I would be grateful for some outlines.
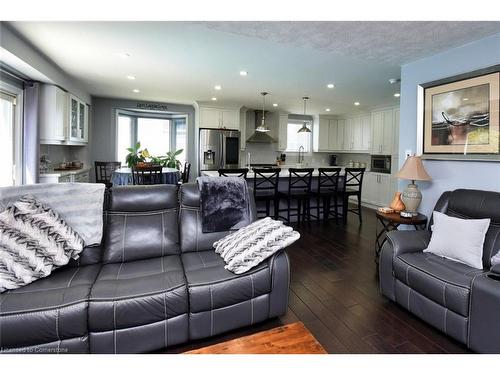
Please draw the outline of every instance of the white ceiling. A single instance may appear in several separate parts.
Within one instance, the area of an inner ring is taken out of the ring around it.
[[[183,103],[206,101],[215,96],[222,103],[260,107],[260,91],[269,91],[268,103],[278,103],[281,110],[298,113],[302,112],[302,95],[311,96],[308,113],[326,113],[324,108],[331,108],[330,114],[349,113],[373,107],[395,105],[399,102],[393,95],[399,88],[388,84],[388,78],[400,78],[400,64],[500,32],[500,22],[189,22],[14,22],[10,25],[69,74],[82,82],[85,90],[96,96],[117,97]],[[240,77],[239,70],[248,70],[248,77]],[[328,82],[336,83],[334,90],[326,87]],[[135,75],[136,81],[127,80],[126,75]],[[214,91],[214,85],[222,85],[222,91]],[[119,55],[125,52],[131,56],[125,59]],[[133,88],[140,89],[141,93],[132,93]],[[362,104],[358,107],[353,106],[354,100]]]

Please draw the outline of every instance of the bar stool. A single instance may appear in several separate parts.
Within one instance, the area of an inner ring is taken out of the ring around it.
[[[337,224],[340,216],[338,212],[338,205],[339,183],[341,168],[318,168],[319,175],[318,176],[318,183],[317,190],[311,192],[312,196],[316,201],[316,206],[310,208],[310,210],[316,210],[316,215],[310,214],[313,217],[320,221],[322,213],[323,217],[323,221],[328,221],[330,214],[333,214]],[[333,208],[331,202],[332,198],[333,200]]]
[[[288,186],[287,191],[280,191],[278,194],[279,199],[278,206],[281,199],[285,199],[287,203],[287,208],[283,209],[278,209],[278,213],[284,211],[288,212],[286,217],[278,215],[289,223],[290,223],[290,216],[297,216],[298,223],[305,221],[307,215],[307,221],[310,221],[309,208],[310,204],[311,188],[313,168],[289,168]],[[291,205],[292,201],[297,201],[297,207],[292,209]],[[296,211],[296,213],[291,213],[291,211]]]
[[[342,199],[343,205],[343,209],[342,216],[344,225],[347,223],[347,217],[348,211],[358,215],[360,225],[362,223],[361,206],[362,184],[365,171],[365,168],[345,168],[345,174],[343,188],[339,195]],[[357,197],[357,208],[349,208],[348,204],[349,198],[352,196]]]
[[[273,204],[273,216],[276,220],[278,216],[278,208],[279,201],[278,194],[279,176],[281,169],[279,168],[261,168],[263,169],[253,168],[254,176],[254,181],[253,188],[255,200],[256,202],[264,200],[266,207],[265,211],[261,210],[256,213],[265,213],[266,217],[270,216],[270,209],[271,201]]]
[[[219,177],[223,176],[224,177],[241,177],[245,179],[247,178],[248,168],[237,168],[233,169],[218,169]]]

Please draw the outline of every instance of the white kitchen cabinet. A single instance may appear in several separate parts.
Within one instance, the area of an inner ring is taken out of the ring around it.
[[[396,191],[396,181],[395,177],[389,174],[369,172],[365,174],[364,179],[362,195],[362,201],[371,205],[382,207],[383,206],[387,206],[391,203],[393,196]]]
[[[371,148],[372,139],[371,130],[371,117],[370,115],[360,116],[361,138],[361,145],[360,150],[369,152]]]
[[[336,121],[328,118],[323,117],[319,117],[319,121],[315,122],[313,128],[313,151],[318,152],[329,151],[333,151],[333,139],[334,141],[333,133],[335,130],[335,125]]]
[[[243,107],[240,111],[239,123],[239,127],[241,135],[240,140],[240,150],[243,151],[246,149],[246,129],[247,113],[247,109]]]
[[[371,153],[375,154],[392,155],[397,147],[398,141],[396,137],[397,132],[395,130],[397,124],[395,124],[395,109],[389,109],[372,112],[372,142]]]
[[[68,124],[68,93],[56,86],[52,85],[41,85],[40,96],[40,144],[61,144],[66,141]]]
[[[61,174],[57,173],[53,173],[41,174],[39,178],[39,183],[87,183],[90,181],[89,170],[90,169],[86,169],[81,171]]]
[[[218,129],[220,128],[233,129],[240,130],[240,109],[229,109],[209,107],[200,107],[199,114],[199,128],[214,128]]]
[[[86,103],[81,100],[77,97],[69,93],[69,135],[68,139],[70,143],[81,144],[87,143],[88,137],[88,109]]]
[[[287,141],[288,119],[288,114],[284,114],[282,112],[279,116],[278,133],[278,150],[281,151],[285,151],[287,147]]]

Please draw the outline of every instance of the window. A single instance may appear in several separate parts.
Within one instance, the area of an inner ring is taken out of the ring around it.
[[[298,133],[298,130],[302,127],[304,122],[294,121],[290,121],[287,126],[287,144],[286,151],[291,152],[298,152],[301,145],[304,147],[304,152],[311,152],[311,133],[304,132],[302,133]],[[312,123],[307,120],[307,126],[310,130],[312,127]]]
[[[2,163],[0,170],[0,186],[10,186],[17,185],[22,183],[22,165],[21,161],[22,155],[21,122],[21,118],[17,104],[17,95],[4,91],[0,91],[0,156]]]
[[[131,147],[132,143],[132,119],[128,116],[124,116],[120,115],[118,118],[117,155],[117,160],[122,162],[122,164],[126,164],[125,162],[126,156],[128,153],[127,148]]]
[[[147,148],[150,154],[154,156],[164,156],[167,152],[183,148],[183,152],[176,157],[184,164],[187,144],[187,116],[165,115],[156,117],[150,114],[144,115],[131,112],[119,111],[117,121],[117,147],[116,152],[118,160],[125,164],[125,158],[129,151],[125,150],[139,142],[141,143],[141,149]]]

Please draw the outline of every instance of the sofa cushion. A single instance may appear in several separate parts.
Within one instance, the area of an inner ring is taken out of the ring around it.
[[[461,263],[453,261],[428,253],[418,252],[408,253],[397,256],[394,260],[394,271],[395,277],[411,288],[442,306],[455,312],[465,317],[469,316],[469,305],[470,291],[472,280],[478,275],[482,274],[484,271],[473,268]]]
[[[246,301],[267,293],[271,292],[271,276],[269,266],[269,261],[263,262],[249,271],[240,275],[236,275],[224,268],[225,264],[222,258],[212,250],[181,254],[184,267],[189,292],[190,312],[193,313],[212,310]]]
[[[27,346],[60,341],[64,339],[87,336],[87,317],[88,299],[92,285],[99,272],[100,265],[91,265],[75,268],[67,267],[57,270],[47,278],[38,280],[27,286],[0,294],[0,347],[5,348]]]
[[[93,332],[113,330],[148,324],[165,320],[186,313],[188,309],[188,300],[186,286],[180,256],[176,255],[166,256],[118,264],[108,264],[103,266],[91,291],[89,311],[89,330]]]
[[[177,187],[173,185],[153,185],[151,186],[129,186],[113,188],[110,194],[109,210],[107,214],[107,227],[104,237],[104,244],[103,263],[117,263],[164,256],[179,253],[178,234],[178,218]]]

